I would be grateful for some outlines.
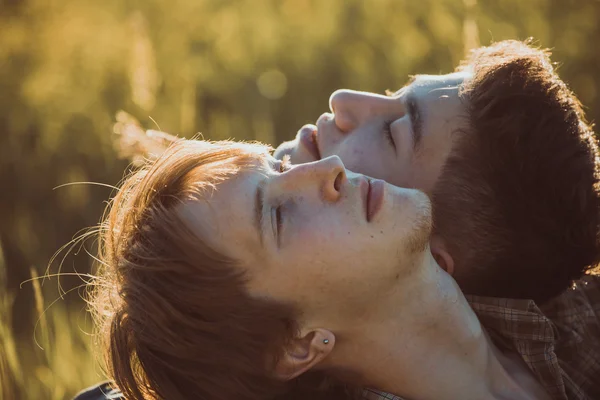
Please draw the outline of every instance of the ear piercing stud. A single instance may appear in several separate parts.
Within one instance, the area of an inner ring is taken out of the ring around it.
[[[323,342],[324,344],[328,344],[329,343],[329,339],[324,339]]]

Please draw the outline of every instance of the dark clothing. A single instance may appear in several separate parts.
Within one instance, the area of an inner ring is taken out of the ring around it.
[[[124,400],[124,399],[118,390],[114,389],[108,381],[93,386],[83,390],[76,395],[73,400],[99,400],[120,399]]]

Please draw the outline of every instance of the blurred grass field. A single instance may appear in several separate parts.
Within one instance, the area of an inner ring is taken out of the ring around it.
[[[0,399],[66,399],[82,389],[102,379],[102,374],[95,361],[96,352],[92,349],[93,330],[90,321],[82,307],[67,307],[60,303],[60,296],[52,308],[49,299],[45,298],[40,278],[32,267],[32,284],[35,300],[35,311],[32,316],[31,325],[35,327],[33,345],[30,337],[20,337],[13,334],[12,321],[16,316],[12,314],[14,301],[14,296],[7,291],[6,282],[6,267],[0,250],[0,350]],[[44,283],[49,286],[57,284],[55,279]]]
[[[118,110],[125,110],[145,126],[188,137],[200,132],[208,139],[254,139],[274,144],[290,139],[302,125],[313,122],[328,109],[329,94],[342,87],[383,93],[401,87],[411,73],[450,73],[469,48],[499,40],[535,38],[540,46],[552,48],[561,76],[579,96],[591,121],[600,118],[600,52],[595,50],[600,39],[600,0],[176,0],[171,2],[128,0],[0,0],[0,283],[0,400],[67,400],[82,388],[104,379],[93,343],[91,317],[85,312],[84,291],[85,275],[93,270],[92,259],[84,250],[48,265],[53,254],[82,229],[97,225],[112,189],[85,184],[59,187],[74,182],[119,183],[128,164],[114,146],[113,125]],[[56,275],[62,261],[60,285]]]

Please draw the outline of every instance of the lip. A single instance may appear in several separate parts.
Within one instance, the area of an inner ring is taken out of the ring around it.
[[[367,222],[371,222],[373,219],[381,209],[383,204],[385,188],[385,182],[381,180],[377,179],[365,178],[361,183],[361,191],[363,194],[364,204],[365,202],[366,218]]]
[[[301,129],[299,133],[299,141],[304,148],[317,160],[321,159],[320,151],[318,145],[316,137],[317,133],[317,128],[314,126],[306,126]]]

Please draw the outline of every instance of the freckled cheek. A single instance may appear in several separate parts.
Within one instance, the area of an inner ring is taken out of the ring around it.
[[[344,247],[349,244],[349,239],[354,232],[349,232],[349,228],[336,226],[333,221],[321,221],[321,223],[312,224],[308,223],[296,231],[293,239],[299,246],[298,251],[300,256],[309,263],[314,264],[326,264],[332,257],[339,258],[338,252],[341,252]],[[327,266],[323,265],[324,269]]]
[[[347,147],[337,155],[339,156],[347,169],[354,172],[359,173],[369,174],[373,175],[374,172],[377,172],[378,168],[373,172],[373,165],[375,161],[380,159],[381,155],[377,149],[367,143],[356,143],[353,145]]]
[[[339,147],[332,152],[332,154],[338,155],[347,168],[354,166],[360,165],[367,152],[365,152],[365,146],[360,143],[353,141],[348,141],[343,144],[343,146]]]
[[[330,229],[325,229],[321,226],[317,226],[311,229],[302,229],[297,231],[296,240],[304,245],[305,250],[325,252],[333,246],[340,242],[338,237],[340,233],[335,232]]]

